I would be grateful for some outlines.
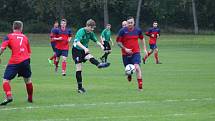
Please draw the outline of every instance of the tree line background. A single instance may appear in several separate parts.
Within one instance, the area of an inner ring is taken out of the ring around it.
[[[95,19],[97,23],[97,32],[101,31],[104,27],[104,23],[108,23],[112,24],[112,31],[117,32],[121,27],[121,22],[127,18],[128,16],[132,16],[136,18],[137,26],[141,27],[144,30],[151,26],[153,20],[157,20],[162,31],[162,32],[179,33],[177,32],[186,33],[194,33],[198,34],[199,32],[214,33],[215,27],[215,4],[214,0],[0,0],[0,32],[9,32],[11,29],[11,25],[14,20],[22,20],[24,23],[24,31],[32,33],[48,33],[53,24],[54,20],[59,20],[62,18],[66,18],[68,21],[68,26],[73,28],[74,31],[85,25],[86,20],[90,18]]]

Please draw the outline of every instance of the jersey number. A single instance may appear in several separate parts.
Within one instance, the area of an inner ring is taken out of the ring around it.
[[[23,41],[23,37],[19,36],[17,36],[17,39],[20,40],[20,46],[21,46]]]

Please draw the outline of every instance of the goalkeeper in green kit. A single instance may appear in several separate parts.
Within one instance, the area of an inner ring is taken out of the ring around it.
[[[88,48],[88,44],[90,40],[94,41],[95,42],[100,46],[102,50],[104,50],[104,46],[98,41],[96,36],[95,36],[94,32],[93,32],[96,26],[96,24],[94,20],[90,19],[86,22],[86,26],[78,30],[75,37],[72,49],[72,55],[74,62],[75,60],[76,70],[76,78],[78,86],[78,93],[84,93],[87,91],[83,88],[82,81],[82,63],[87,61],[88,60],[93,64],[97,66],[99,68],[105,68],[109,66],[111,64],[109,63],[101,63],[97,60],[91,55],[89,50]]]

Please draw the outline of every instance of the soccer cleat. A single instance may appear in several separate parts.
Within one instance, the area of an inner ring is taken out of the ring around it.
[[[145,64],[145,59],[143,57],[142,61],[143,59],[143,64]]]
[[[31,99],[26,100],[30,103],[33,103],[33,100]]]
[[[86,91],[84,88],[80,88],[79,90],[78,88],[78,93],[82,94],[87,92]]]
[[[127,77],[128,82],[131,82],[132,78],[131,74],[130,76],[129,74]]]
[[[51,61],[53,60],[48,59],[48,61],[50,65],[54,65],[55,64]]]
[[[66,73],[62,73],[62,76],[66,76]]]
[[[111,63],[98,63],[100,64],[96,66],[99,68],[105,68],[111,65],[109,64]]]
[[[6,98],[0,105],[1,106],[7,105],[9,103],[13,101],[12,97],[8,97],[10,98]]]
[[[162,63],[158,61],[158,62],[155,63],[157,64],[162,64]]]

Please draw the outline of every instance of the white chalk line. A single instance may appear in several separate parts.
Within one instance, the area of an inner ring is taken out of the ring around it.
[[[142,101],[132,101],[116,102],[102,102],[94,103],[78,104],[59,104],[40,106],[35,106],[19,107],[14,107],[12,108],[5,106],[0,107],[0,111],[4,111],[19,110],[25,110],[40,109],[61,108],[78,107],[84,107],[93,106],[97,106],[114,105],[121,105],[132,104],[136,104],[153,103],[162,103],[179,102],[184,102],[201,101],[215,101],[215,98],[197,98],[195,99],[168,99],[161,101],[157,100],[159,101],[153,100],[155,101],[150,100]]]
[[[177,113],[165,114],[151,115],[153,114],[143,115],[133,115],[117,116],[101,116],[87,117],[85,116],[81,117],[67,118],[51,119],[34,120],[24,120],[27,121],[70,121],[85,120],[110,120],[113,119],[111,120],[115,119],[113,120],[122,119],[127,119],[132,118],[130,119],[137,118],[144,118],[159,117],[176,117],[191,116],[202,115],[200,114],[214,115],[215,113],[215,112],[207,113],[196,113],[193,112],[189,113]]]

